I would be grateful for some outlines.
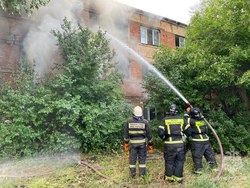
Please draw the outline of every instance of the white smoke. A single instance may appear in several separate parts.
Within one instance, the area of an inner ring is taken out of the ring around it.
[[[58,52],[58,48],[56,44],[56,39],[51,33],[52,30],[60,30],[63,19],[66,18],[74,24],[76,24],[80,22],[79,18],[81,18],[81,13],[83,9],[83,2],[80,0],[53,0],[46,6],[41,8],[32,15],[32,19],[33,23],[30,28],[25,38],[23,43],[24,47],[24,51],[26,55],[29,62],[34,64],[35,71],[38,76],[42,75],[49,70],[53,64],[61,60]]]

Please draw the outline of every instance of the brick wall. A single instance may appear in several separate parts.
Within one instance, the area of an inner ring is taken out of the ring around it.
[[[174,49],[176,48],[175,37],[176,35],[185,36],[185,24],[178,23],[172,20],[164,19],[161,17],[143,12],[144,11],[137,11],[130,17],[129,28],[130,40],[129,42],[131,47],[147,61],[150,63],[154,63],[153,58],[154,53],[158,48],[152,45],[141,44],[140,39],[141,34],[140,33],[140,26],[143,25],[143,26],[160,30],[160,43],[165,46]],[[142,65],[131,57],[130,58],[130,79],[124,81],[123,88],[125,95],[134,104],[139,104],[142,99],[144,95],[141,87],[141,83],[143,75],[142,70]]]
[[[11,16],[4,13],[0,11],[0,79],[3,79],[3,81],[10,80],[12,79],[13,74],[18,66],[18,63],[20,58],[21,46],[21,42],[25,35],[27,31],[28,27],[28,21],[23,18]]]

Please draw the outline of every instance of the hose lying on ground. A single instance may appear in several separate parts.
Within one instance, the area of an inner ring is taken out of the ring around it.
[[[80,165],[84,165],[91,169],[92,170],[96,173],[103,178],[105,178],[105,179],[113,181],[114,183],[119,185],[123,187],[130,188],[131,186],[123,184],[120,184],[122,183],[115,181],[117,180],[114,180],[107,176],[103,174],[95,168],[89,164],[81,160],[79,163]]]

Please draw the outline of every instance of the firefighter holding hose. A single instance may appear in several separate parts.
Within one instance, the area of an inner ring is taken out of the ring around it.
[[[164,179],[171,182],[174,181],[179,183],[183,181],[183,170],[185,158],[185,142],[184,135],[189,136],[192,132],[192,131],[189,124],[185,122],[185,118],[182,116],[177,114],[178,110],[177,106],[176,104],[172,104],[169,109],[170,110],[167,114],[165,118],[163,118],[161,124],[158,129],[158,135],[164,142],[164,152],[165,168],[165,172]]]
[[[215,157],[215,155],[210,144],[208,135],[207,134],[207,128],[205,120],[204,122],[204,117],[202,116],[201,111],[198,107],[193,107],[189,109],[190,118],[188,118],[188,122],[190,125],[192,129],[191,140],[191,149],[192,157],[194,164],[194,173],[197,174],[202,174],[202,167],[203,169],[202,161],[202,157],[204,156],[213,171],[218,171],[218,166]]]
[[[147,151],[152,152],[152,135],[151,130],[149,124],[147,120],[143,118],[143,114],[142,109],[140,106],[136,106],[133,110],[133,117],[128,120],[125,124],[124,129],[124,139],[125,143],[124,146],[124,150],[127,151],[129,150],[129,164],[130,174],[133,179],[136,175],[136,164],[138,158],[139,164],[139,175],[142,176],[146,175],[146,159]]]

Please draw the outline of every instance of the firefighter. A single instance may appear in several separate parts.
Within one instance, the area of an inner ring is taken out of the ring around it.
[[[173,181],[178,182],[182,182],[183,178],[183,170],[185,158],[185,145],[184,134],[189,137],[192,132],[192,131],[188,123],[185,123],[185,120],[183,116],[177,114],[178,110],[178,108],[176,104],[172,104],[169,109],[170,110],[167,114],[165,118],[163,118],[160,125],[158,129],[158,135],[164,142],[164,150],[165,170],[164,179],[171,182]]]
[[[124,137],[125,145],[124,143],[125,151],[129,151],[129,164],[130,174],[133,179],[136,175],[136,165],[137,159],[138,157],[139,167],[139,175],[142,176],[146,175],[146,159],[147,151],[152,152],[152,135],[150,127],[148,121],[143,118],[142,108],[138,106],[136,106],[133,110],[133,117],[128,120],[125,124],[124,129]]]
[[[213,171],[217,171],[218,169],[217,164],[214,153],[210,144],[209,138],[207,134],[207,127],[203,117],[201,113],[201,110],[197,107],[195,107],[190,109],[190,119],[188,119],[188,123],[189,122],[192,129],[191,140],[191,149],[192,157],[194,164],[194,171],[192,171],[196,174],[202,174],[202,167],[203,169],[202,161],[202,157],[204,156]]]

